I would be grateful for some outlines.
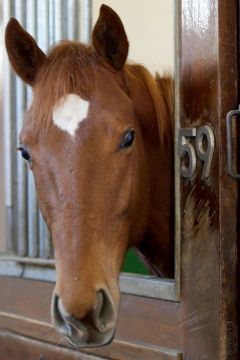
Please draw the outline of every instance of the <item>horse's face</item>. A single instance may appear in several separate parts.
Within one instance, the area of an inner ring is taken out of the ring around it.
[[[34,174],[40,208],[51,232],[55,249],[57,278],[52,304],[52,316],[55,327],[69,338],[73,344],[80,347],[102,345],[108,343],[113,337],[116,324],[119,299],[118,277],[126,251],[130,245],[134,245],[143,232],[146,225],[147,206],[141,206],[140,200],[147,205],[148,190],[145,166],[144,149],[141,133],[132,104],[126,93],[125,81],[121,70],[126,60],[128,45],[124,30],[117,15],[109,8],[103,6],[93,34],[94,54],[91,61],[83,61],[82,68],[77,62],[75,50],[82,53],[81,59],[91,50],[75,44],[59,45],[47,58],[37,46],[35,42],[20,26],[15,20],[11,20],[6,31],[6,43],[9,56],[15,70],[25,81],[33,86],[34,97],[32,105],[27,112],[20,138],[22,154],[26,159]],[[85,79],[82,87],[67,84],[67,78],[76,79],[81,76]],[[63,61],[58,69],[56,62],[61,57]],[[60,74],[62,68],[66,73]]]

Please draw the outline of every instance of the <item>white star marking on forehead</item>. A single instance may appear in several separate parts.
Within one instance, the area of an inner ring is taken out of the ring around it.
[[[79,125],[81,121],[82,121],[87,117],[89,105],[89,102],[84,100],[79,96],[75,94],[69,94],[62,99],[61,99],[55,107],[53,111],[53,120],[54,124],[60,128],[61,130],[66,131],[72,136],[74,136],[75,132]]]

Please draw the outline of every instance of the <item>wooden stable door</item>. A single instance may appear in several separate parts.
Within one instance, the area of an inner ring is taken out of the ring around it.
[[[177,21],[176,102],[176,204],[176,282],[179,287],[179,301],[169,301],[149,298],[142,296],[122,295],[121,306],[116,338],[112,344],[103,348],[85,349],[81,353],[62,345],[50,323],[50,301],[53,283],[6,277],[0,277],[0,360],[19,359],[86,359],[157,360],[206,360],[239,359],[238,342],[238,314],[237,310],[238,268],[238,180],[228,175],[226,117],[229,110],[238,108],[238,2],[231,0],[178,0],[177,5]],[[232,130],[232,135],[235,140],[238,134],[236,127]],[[234,145],[235,159],[238,149]]]

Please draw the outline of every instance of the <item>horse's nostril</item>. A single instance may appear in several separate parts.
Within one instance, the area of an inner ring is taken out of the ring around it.
[[[52,310],[53,320],[55,325],[59,331],[68,336],[71,336],[72,334],[72,329],[71,325],[66,322],[64,318],[64,316],[61,312],[59,306],[59,297],[56,295],[53,296]]]
[[[105,290],[102,289],[97,292],[97,305],[96,309],[94,313],[94,318],[96,326],[98,330],[103,332],[106,331],[114,326],[115,318],[115,314],[114,309],[111,298]]]
[[[61,300],[57,295],[53,295],[52,306],[52,312],[53,322],[58,331],[65,335],[69,337],[76,336],[80,338],[86,336],[87,332],[87,330],[83,324],[82,324],[65,310]]]

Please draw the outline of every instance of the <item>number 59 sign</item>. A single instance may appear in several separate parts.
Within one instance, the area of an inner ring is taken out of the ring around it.
[[[187,165],[183,160],[180,169],[180,173],[182,177],[186,178],[190,178],[194,175],[196,168],[197,161],[197,157],[202,161],[203,165],[201,179],[207,178],[209,175],[211,167],[215,144],[213,131],[212,131],[211,127],[206,125],[199,128],[181,128],[179,131],[179,139],[178,152],[181,159],[187,158]],[[193,139],[192,143],[191,144],[190,139]]]

